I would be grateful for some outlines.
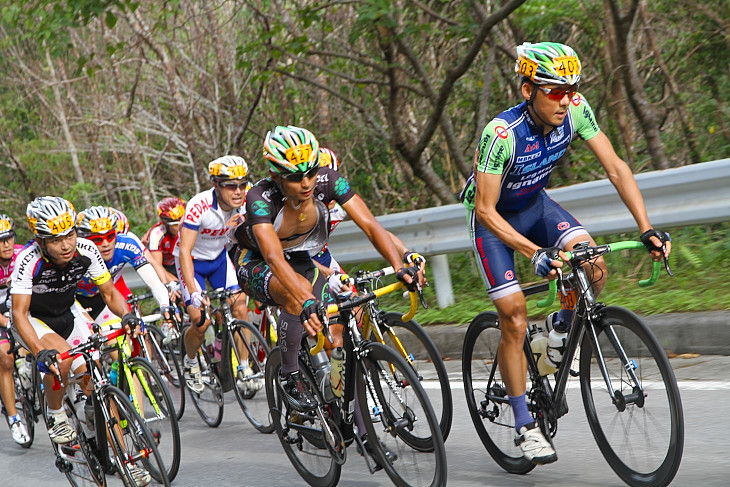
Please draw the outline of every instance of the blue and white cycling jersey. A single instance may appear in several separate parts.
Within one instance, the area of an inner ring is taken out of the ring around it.
[[[468,209],[473,209],[476,201],[476,185],[474,179],[474,171],[503,175],[502,179],[499,198],[496,207],[499,212],[515,212],[523,208],[546,186],[557,161],[561,158],[576,135],[586,140],[593,138],[600,130],[590,106],[580,93],[576,93],[571,102],[566,116],[562,124],[545,136],[542,128],[535,124],[524,102],[501,113],[485,127],[475,154],[474,169],[467,182],[460,198]]]
[[[144,254],[145,248],[137,236],[132,233],[121,234],[117,234],[114,253],[110,261],[105,261],[114,282],[118,281],[122,275],[122,270],[128,263],[132,265],[135,270],[148,263]],[[77,294],[88,297],[92,297],[99,293],[98,288],[87,274],[81,281],[78,286]]]

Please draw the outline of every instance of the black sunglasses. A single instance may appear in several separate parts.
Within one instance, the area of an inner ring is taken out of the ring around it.
[[[281,174],[281,177],[286,180],[292,182],[301,182],[305,178],[311,178],[317,175],[321,166],[318,165],[311,168],[303,173],[299,172],[295,173]]]

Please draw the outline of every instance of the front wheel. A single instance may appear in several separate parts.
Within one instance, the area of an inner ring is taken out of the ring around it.
[[[581,348],[580,365],[580,379],[583,402],[591,430],[603,455],[612,469],[629,485],[658,487],[669,485],[679,468],[683,452],[684,432],[683,410],[678,386],[667,356],[653,333],[634,313],[622,308],[609,307],[604,309],[595,328],[598,340],[595,345],[589,329],[585,333]],[[599,369],[599,351],[603,357],[615,399],[610,397],[603,375]]]
[[[198,361],[202,376],[203,388],[203,392],[196,392],[186,386],[187,391],[191,398],[193,403],[201,418],[209,427],[218,427],[222,421],[224,408],[224,396],[222,384],[217,374],[212,365],[210,356],[203,345],[198,351]],[[182,357],[185,353],[185,348],[184,341],[181,337],[180,344]],[[183,376],[182,380],[185,381]]]
[[[290,409],[283,398],[278,379],[281,366],[281,355],[279,347],[275,347],[270,353],[268,358],[265,377],[266,395],[271,412],[272,421],[277,435],[287,456],[298,473],[310,485],[316,487],[328,487],[337,485],[341,474],[341,465],[327,447],[323,427],[327,428],[316,414],[310,413],[300,413]],[[316,388],[311,375],[300,361],[300,368],[303,380],[310,388],[311,392],[317,397]]]
[[[473,319],[465,335],[462,357],[462,368],[464,387],[468,409],[475,428],[486,450],[499,465],[508,472],[518,474],[526,474],[536,466],[525,459],[521,450],[514,443],[515,434],[514,415],[509,402],[505,383],[501,376],[498,361],[498,349],[501,338],[497,314],[493,312],[482,312]],[[527,391],[532,390],[531,379],[527,374]]]
[[[274,427],[271,418],[264,388],[264,377],[269,349],[265,340],[260,333],[251,323],[241,320],[236,320],[230,338],[231,346],[231,362],[233,370],[235,396],[242,410],[252,425],[259,431],[263,433],[273,433]]]
[[[379,343],[368,343],[362,353],[356,377],[358,398],[370,446],[375,450],[378,460],[394,483],[399,486],[414,486],[432,487],[447,485],[447,466],[445,449],[438,421],[429,399],[413,369],[396,352]],[[375,414],[368,409],[368,400],[375,404]]]
[[[182,418],[185,408],[185,387],[182,372],[181,360],[183,356],[180,352],[177,341],[182,339],[179,337],[165,344],[165,337],[160,329],[153,326],[149,326],[147,331],[154,336],[154,341],[150,340],[149,347],[150,356],[146,357],[156,369],[167,388],[174,405],[176,414],[178,421]]]

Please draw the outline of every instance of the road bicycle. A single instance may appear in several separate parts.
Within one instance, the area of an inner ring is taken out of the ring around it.
[[[168,391],[172,400],[178,421],[182,418],[185,408],[185,397],[181,362],[182,358],[180,352],[181,329],[182,317],[176,312],[171,315],[171,326],[163,333],[162,326],[165,318],[159,310],[147,315],[142,314],[140,303],[153,297],[152,292],[138,295],[131,294],[127,297],[127,301],[130,306],[130,312],[145,323],[146,331],[145,340],[141,342],[141,355],[145,358],[155,367]]]
[[[277,332],[277,322],[280,312],[279,307],[268,305],[260,305],[250,312],[254,315],[251,322],[256,326],[261,334],[270,350],[274,348],[277,344],[278,339]]]
[[[241,292],[222,288],[205,293],[210,299],[219,301],[218,307],[204,308],[200,322],[195,325],[200,327],[210,315],[214,323],[210,325],[217,340],[200,348],[198,354],[204,388],[203,393],[197,393],[188,388],[193,403],[206,424],[216,428],[222,421],[224,405],[223,393],[233,389],[238,403],[250,423],[260,432],[271,433],[273,428],[263,388],[264,373],[269,352],[266,342],[256,327],[248,321],[235,319],[228,299]],[[181,353],[184,353],[184,344],[181,338]],[[218,346],[218,357],[215,350]]]
[[[157,448],[156,439],[123,391],[112,385],[108,376],[101,365],[93,357],[93,352],[101,349],[103,344],[124,334],[124,330],[117,330],[105,335],[100,334],[101,327],[95,324],[91,335],[87,341],[60,354],[61,360],[74,359],[80,356],[86,362],[87,371],[82,374],[70,374],[63,405],[71,426],[76,432],[76,439],[69,444],[59,445],[51,442],[56,456],[55,466],[65,474],[71,485],[106,485],[106,474],[118,473],[125,486],[133,487],[137,485],[133,475],[134,467],[146,470],[157,483],[168,486],[169,480],[164,463]],[[45,402],[40,374],[36,363],[32,382],[45,412]],[[90,397],[92,414],[85,416],[87,400],[81,393],[83,385],[90,381],[94,385]],[[62,387],[62,378],[56,374],[53,387]],[[45,367],[55,364],[55,357],[50,358]],[[42,414],[49,429],[49,419],[46,414]]]
[[[28,433],[29,441],[21,445],[24,448],[29,448],[33,445],[35,430],[35,425],[38,421],[40,416],[40,404],[37,398],[32,385],[30,373],[32,366],[28,359],[32,360],[32,356],[26,356],[21,353],[23,349],[22,345],[16,340],[12,329],[8,329],[8,339],[10,347],[7,353],[13,356],[14,364],[12,374],[14,386],[16,411],[21,417]],[[24,361],[26,371],[22,372],[18,370],[18,360]],[[4,404],[2,406],[2,412],[7,424],[8,414]]]
[[[556,373],[541,377],[537,363],[539,359],[531,350],[529,336],[525,339],[524,350],[527,362],[527,394],[529,410],[547,439],[556,436],[558,419],[567,413],[566,386],[570,376],[578,376],[583,404],[592,433],[607,463],[626,484],[633,486],[664,486],[669,484],[678,470],[683,453],[684,435],[683,410],[678,386],[669,360],[654,334],[639,317],[629,310],[597,302],[591,286],[600,276],[594,264],[599,256],[614,251],[645,248],[641,242],[624,241],[591,247],[587,242],[577,245],[573,251],[566,253],[572,272],[558,280],[549,281],[549,296],[537,305],[548,306],[553,302],[559,283],[564,296],[566,284],[577,292],[575,310],[561,362]],[[497,353],[500,337],[499,322],[496,312],[482,312],[471,322],[464,339],[462,371],[468,408],[475,427],[487,451],[500,466],[511,473],[525,474],[534,468],[515,444],[514,419],[498,364]],[[655,261],[651,278],[638,282],[641,287],[653,284],[659,277],[661,263]],[[526,294],[546,290],[542,284],[535,289],[525,289]],[[664,266],[671,276],[671,271],[665,258]]]
[[[153,365],[139,353],[147,347],[147,343],[150,339],[150,331],[135,338],[123,334],[101,348],[103,362],[113,362],[116,373],[116,386],[125,392],[140,416],[146,423],[157,443],[157,448],[167,471],[167,475],[170,481],[174,480],[179,470],[181,454],[181,446],[180,433],[174,405],[168,389],[169,381],[164,380]],[[150,340],[154,341],[154,334]]]
[[[414,320],[403,321],[402,314],[380,310],[377,299],[365,303],[360,317],[363,335],[388,346],[398,352],[413,369],[420,381],[437,379],[440,396],[439,400],[431,402],[437,416],[444,441],[448,438],[453,418],[453,406],[451,390],[447,371],[439,350],[424,328]],[[392,266],[374,271],[357,271],[355,278],[355,287],[359,293],[368,293],[377,287],[383,277],[394,273]]]
[[[313,486],[332,486],[338,483],[347,455],[347,446],[355,442],[360,452],[372,452],[374,459],[365,453],[364,458],[371,473],[383,468],[396,486],[444,486],[447,478],[446,454],[439,424],[428,397],[413,369],[400,355],[387,346],[365,339],[351,311],[387,293],[402,289],[403,284],[399,282],[360,296],[354,296],[327,309],[329,314],[340,313],[340,320],[345,325],[344,336],[341,398],[333,394],[328,373],[320,378],[322,369],[315,367],[313,360],[322,350],[325,338],[319,332],[317,345],[310,349],[309,340],[303,335],[299,356],[299,366],[303,381],[318,402],[313,410],[302,412],[294,410],[283,397],[278,378],[281,366],[280,347],[274,348],[269,356],[266,372],[266,392],[277,436],[293,466],[306,482]],[[354,407],[360,407],[366,431],[358,431],[354,424]],[[411,292],[411,309],[403,319],[408,322],[412,317],[418,304],[416,294]],[[363,432],[368,436],[367,448],[361,438]],[[371,412],[368,402],[375,405]],[[324,334],[330,333],[325,326]]]

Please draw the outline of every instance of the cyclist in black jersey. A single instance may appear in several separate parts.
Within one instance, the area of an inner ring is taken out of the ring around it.
[[[36,239],[25,246],[18,256],[12,278],[10,293],[12,297],[12,321],[25,347],[37,357],[39,367],[45,372],[49,371],[44,363],[48,357],[55,357],[59,367],[52,365],[50,371],[59,372],[64,381],[73,367],[75,375],[86,370],[82,359],[60,361],[58,354],[85,341],[90,335],[89,323],[93,321],[75,299],[78,283],[86,273],[90,275],[110,309],[120,317],[129,312],[125,299],[115,287],[96,245],[85,239],[76,237],[76,213],[71,203],[60,197],[45,196],[37,198],[27,206],[27,219]],[[51,427],[48,433],[52,441],[59,444],[69,443],[75,439],[75,430],[70,426],[62,405],[64,389],[53,390],[53,374],[47,374],[43,380]]]
[[[326,278],[313,263],[311,255],[316,255],[326,244],[329,234],[329,202],[336,201],[365,233],[378,251],[397,271],[397,277],[411,287],[425,284],[424,272],[414,267],[405,267],[401,256],[389,235],[340,173],[328,167],[319,167],[319,145],[315,137],[307,130],[293,126],[279,126],[267,134],[264,144],[264,156],[269,162],[270,177],[259,181],[248,193],[246,203],[246,221],[236,229],[235,234],[241,250],[237,263],[237,274],[240,285],[250,296],[262,303],[283,306],[278,323],[282,361],[280,382],[287,401],[297,410],[307,411],[317,403],[301,381],[297,357],[303,332],[314,336],[321,328],[326,315],[325,303],[332,300]],[[355,421],[361,434],[365,431],[362,419],[357,417],[360,408],[356,408]]]
[[[527,320],[525,297],[517,281],[514,263],[514,250],[532,259],[536,275],[554,279],[562,264],[557,257],[565,258],[562,250],[572,250],[581,240],[596,244],[576,219],[548,197],[544,190],[551,172],[575,136],[581,136],[603,167],[642,232],[641,238],[655,260],[662,259],[662,245],[668,257],[671,247],[668,235],[652,228],[640,192],[629,167],[615,152],[609,139],[599,129],[589,105],[578,91],[582,65],[572,48],[558,43],[543,42],[535,44],[527,43],[517,47],[518,57],[515,70],[520,78],[524,102],[500,114],[485,127],[475,154],[474,170],[462,194],[462,199],[469,210],[470,232],[477,261],[489,294],[497,309],[501,332],[499,363],[515,418],[516,440],[526,458],[536,464],[550,463],[558,459],[554,449],[534,423],[525,401],[526,363],[523,351]],[[601,278],[593,285],[596,295],[602,288],[607,274],[605,262],[598,258],[595,276]],[[570,324],[572,311],[563,309],[557,319]]]

